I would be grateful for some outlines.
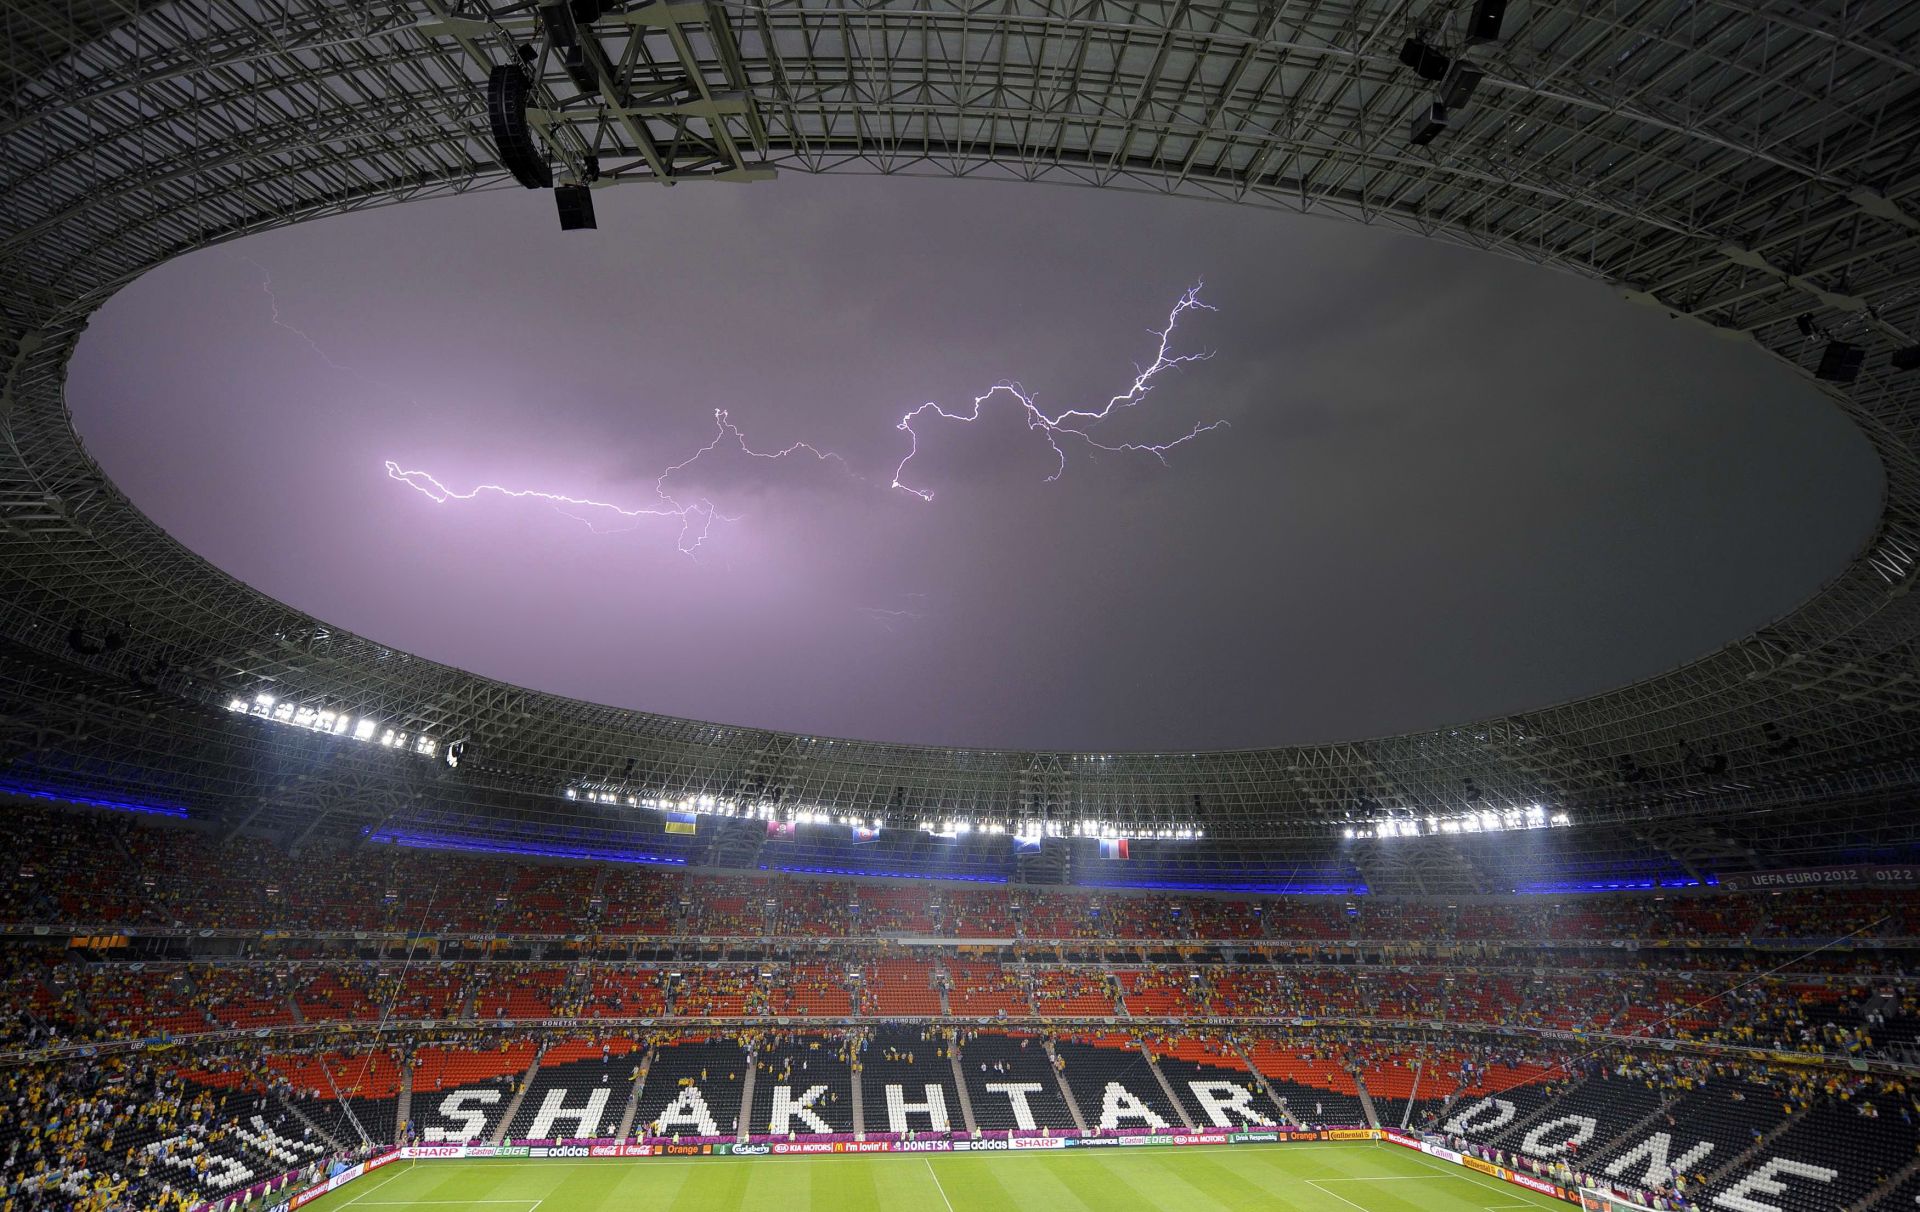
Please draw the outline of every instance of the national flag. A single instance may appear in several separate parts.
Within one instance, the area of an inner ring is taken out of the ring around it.
[[[1119,839],[1100,839],[1099,844],[1099,853],[1101,858],[1121,860],[1127,860],[1129,856],[1129,839],[1121,838]]]
[[[877,828],[854,825],[852,829],[852,840],[856,843],[872,841],[878,838],[881,831]]]
[[[666,833],[672,834],[693,835],[697,832],[697,818],[694,814],[681,812],[667,812],[664,828]]]

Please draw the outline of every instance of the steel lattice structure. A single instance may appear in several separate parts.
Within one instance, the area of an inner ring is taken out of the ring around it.
[[[571,66],[547,44],[534,5],[449,0],[343,5],[316,0],[22,0],[0,15],[0,680],[0,759],[13,779],[185,802],[207,817],[302,836],[328,817],[367,826],[430,804],[436,819],[479,831],[607,823],[558,793],[582,782],[844,810],[893,822],[931,813],[1203,823],[1214,846],[1324,836],[1348,817],[1547,802],[1605,835],[1693,859],[1750,850],[1768,831],[1829,852],[1912,843],[1920,601],[1910,596],[1920,544],[1920,375],[1890,371],[1886,354],[1920,338],[1920,7],[1897,0],[1821,5],[1782,0],[1517,0],[1499,40],[1476,51],[1485,81],[1432,145],[1409,146],[1408,125],[1434,88],[1396,58],[1409,35],[1459,49],[1461,6],[1418,0],[660,0],[609,6]],[[160,532],[108,482],[75,438],[63,401],[64,367],[92,309],[145,269],[193,249],[321,215],[511,184],[486,128],[487,72],[532,47],[533,126],[562,175],[662,183],[749,180],[789,170],[967,175],[1145,190],[1384,224],[1593,277],[1717,336],[1756,343],[1807,374],[1830,336],[1866,347],[1866,372],[1831,397],[1872,442],[1886,473],[1880,526],[1845,571],[1790,616],[1687,666],[1614,692],[1467,726],[1354,743],[1244,752],[1098,755],[934,749],[776,734],[601,707],[494,682],[384,648],[285,607],[214,569]],[[468,755],[458,770],[230,716],[218,705],[259,687],[396,721]],[[1418,886],[1451,886],[1459,853],[1433,850]]]

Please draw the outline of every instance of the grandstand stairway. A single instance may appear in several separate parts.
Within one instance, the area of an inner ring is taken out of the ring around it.
[[[746,1142],[752,1130],[752,1115],[757,1082],[758,1066],[755,1062],[758,1053],[750,1051],[747,1058],[742,1087],[738,1128],[736,1139],[741,1142]]]
[[[1141,1051],[1154,1078],[1162,1090],[1181,1123],[1190,1132],[1196,1129],[1191,1115],[1182,1101],[1177,1095],[1172,1084],[1166,1077],[1155,1058],[1152,1050],[1147,1044],[1141,1044]]]
[[[1846,1208],[1842,1212],[1892,1212],[1896,1209],[1920,1206],[1920,1156],[1916,1156],[1913,1160],[1862,1199]]]
[[[1556,1091],[1520,1116],[1493,1137],[1490,1143],[1498,1148],[1512,1152],[1520,1152],[1519,1144],[1536,1124],[1543,1122],[1555,1115],[1563,1102],[1576,1096],[1589,1079],[1581,1078],[1566,1088]]]
[[[276,1094],[276,1101],[304,1126],[312,1130],[316,1137],[326,1142],[333,1151],[341,1151],[345,1148],[344,1144],[329,1133],[300,1109],[295,1101]]]
[[[963,1121],[969,1136],[979,1136],[979,1131],[965,1075],[961,1065],[961,1047],[956,1040],[947,1050]],[[943,986],[941,995],[944,1011],[946,992]]]
[[[396,1099],[395,1135],[397,1139],[403,1137],[412,1123],[412,1081],[413,1065],[410,1061],[400,1066],[399,1073],[399,1087]]]
[[[1717,1189],[1735,1175],[1744,1171],[1747,1164],[1763,1154],[1778,1139],[1808,1117],[1811,1107],[1803,1105],[1771,1127],[1755,1142],[1707,1174],[1707,1189]]]
[[[521,1105],[539,1070],[543,1047],[535,1051],[527,1069],[519,1081],[513,1096],[506,1109],[488,1138],[488,1144],[497,1146],[502,1143],[511,1124],[516,1120]]]
[[[856,1054],[852,1071],[851,1090],[850,1094],[855,1134],[857,1140],[865,1140],[867,1130],[865,1124],[863,1092],[864,1076]]]
[[[1354,1074],[1354,1079],[1357,1096],[1368,1126],[1375,1129],[1381,1128],[1382,1124],[1362,1074],[1356,1070]]]
[[[1666,1115],[1670,1114],[1680,1101],[1681,1094],[1676,1092],[1663,1100],[1644,1116],[1624,1131],[1616,1134],[1613,1140],[1592,1156],[1591,1160],[1584,1163],[1583,1168],[1590,1172],[1599,1172],[1610,1162],[1642,1141]]]
[[[1412,1081],[1408,1095],[1403,1104],[1400,1116],[1392,1122],[1404,1130],[1410,1122],[1413,1109],[1418,1101],[1419,1089],[1425,1076],[1427,1065],[1422,1063],[1415,1067],[1413,1083]],[[1391,1118],[1391,1105],[1388,1113]]]
[[[654,1058],[654,1049],[649,1047],[640,1061],[618,1124],[616,1135],[618,1139],[625,1140],[630,1138],[647,1077]]]
[[[1247,1070],[1276,1109],[1283,1122],[1297,1128],[1304,1128],[1303,1124],[1278,1095],[1266,1077],[1255,1063],[1251,1055],[1243,1046],[1236,1043],[1233,1050],[1247,1066]]]
[[[1052,1038],[1043,1040],[1043,1048],[1047,1056],[1049,1068],[1059,1089],[1060,1095],[1070,1113],[1076,1129],[1083,1135],[1088,1133],[1087,1124],[1083,1113],[1067,1081],[1059,1062]]]

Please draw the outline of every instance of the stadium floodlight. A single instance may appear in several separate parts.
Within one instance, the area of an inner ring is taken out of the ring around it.
[[[1400,816],[1372,818],[1362,823],[1342,825],[1341,836],[1347,840],[1515,832],[1571,826],[1571,816],[1565,811],[1551,811],[1539,803],[1498,809],[1481,809],[1452,814],[1429,813],[1421,816]]]
[[[324,705],[304,703],[260,691],[249,698],[238,696],[230,698],[226,705],[229,711],[312,732],[369,742],[378,738],[384,747],[404,749],[420,756],[433,757],[439,753],[437,742],[425,734],[385,728],[372,717],[361,717],[356,724],[353,714]]]

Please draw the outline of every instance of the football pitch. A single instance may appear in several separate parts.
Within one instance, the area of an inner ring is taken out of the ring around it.
[[[399,1161],[306,1206],[314,1212],[381,1212],[413,1207],[428,1212],[875,1212],[1313,1212],[1523,1212],[1568,1206],[1502,1181],[1401,1149],[1363,1142],[1322,1142],[1291,1145],[1145,1148],[976,1154],[543,1160]]]

